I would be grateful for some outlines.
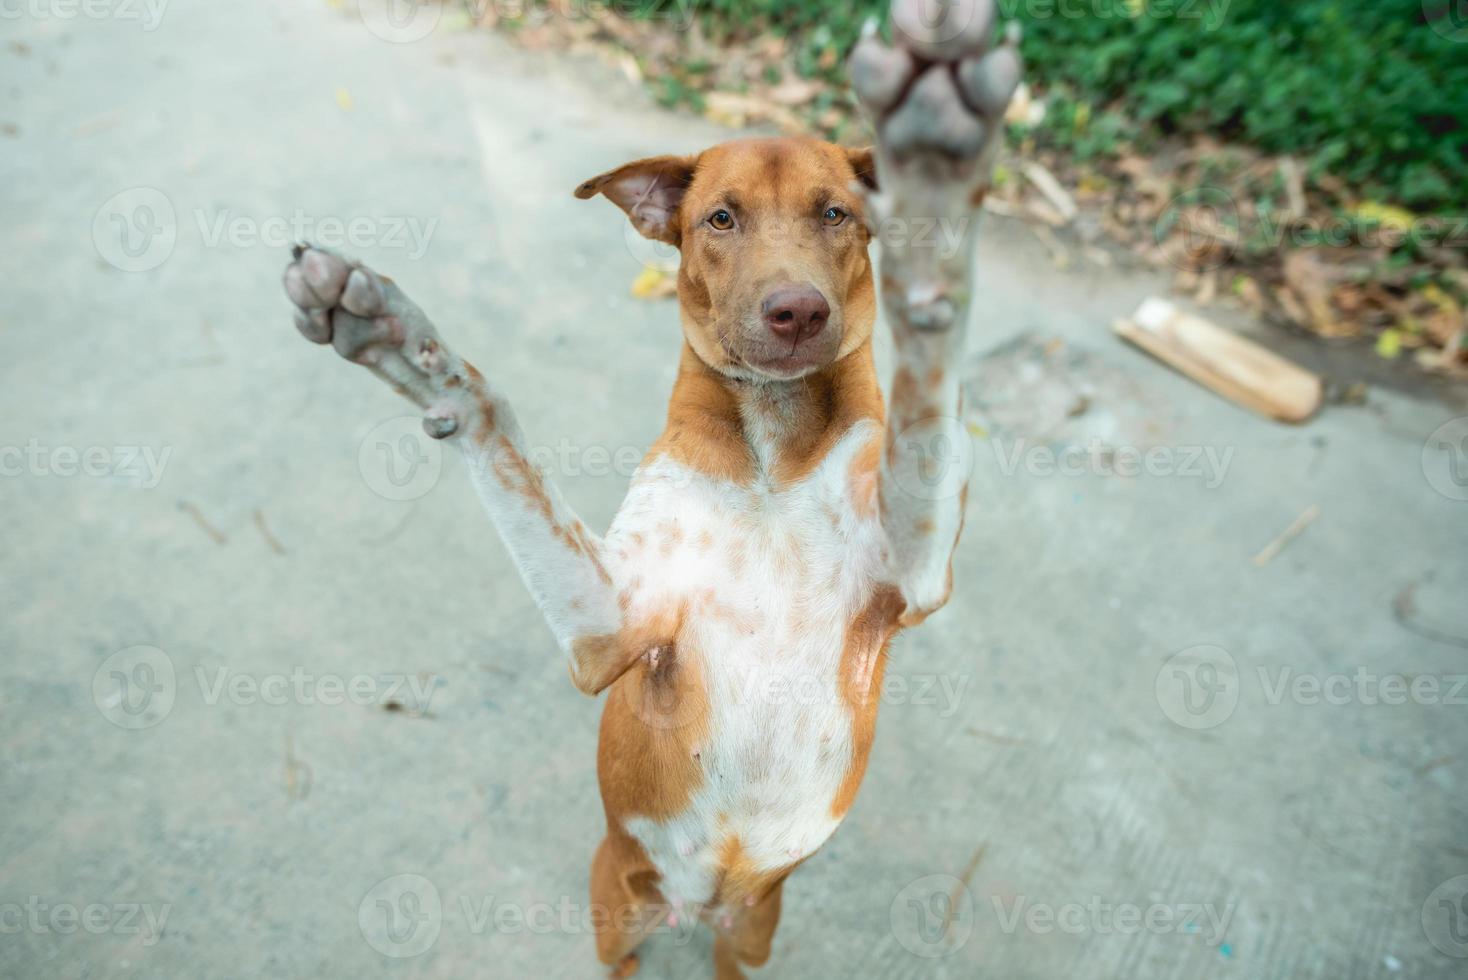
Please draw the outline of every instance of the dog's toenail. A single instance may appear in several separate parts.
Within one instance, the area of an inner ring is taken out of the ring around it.
[[[426,433],[432,438],[440,440],[448,438],[457,432],[459,425],[454,417],[430,416],[424,419],[423,426]]]

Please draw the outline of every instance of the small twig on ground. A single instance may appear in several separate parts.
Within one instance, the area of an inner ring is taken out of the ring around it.
[[[1419,624],[1415,619],[1417,608],[1415,602],[1415,591],[1419,583],[1413,582],[1404,588],[1393,600],[1393,616],[1402,627],[1419,636],[1436,642],[1468,649],[1468,638],[1462,637]]]
[[[285,549],[269,528],[262,510],[257,508],[253,516],[255,526],[271,550],[278,555],[286,554]]]
[[[199,507],[191,502],[182,500],[177,503],[179,509],[189,514],[200,528],[218,545],[223,545],[227,543],[227,536],[211,524],[204,516]]]
[[[986,853],[988,844],[984,841],[974,852],[951,892],[949,904],[945,915],[944,928],[945,937],[955,917],[959,906],[960,892],[968,887],[977,869],[981,863]]]
[[[309,796],[313,779],[313,773],[310,765],[294,756],[292,737],[288,734],[285,738],[285,772],[286,796],[293,801],[303,801]]]
[[[1292,541],[1321,515],[1320,505],[1312,504],[1287,528],[1253,558],[1253,564],[1257,567],[1264,567],[1271,561]]]

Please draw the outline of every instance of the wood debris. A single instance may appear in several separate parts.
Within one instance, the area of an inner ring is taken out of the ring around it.
[[[1302,423],[1313,416],[1323,402],[1324,387],[1320,378],[1252,341],[1217,326],[1203,318],[1181,311],[1164,299],[1153,298],[1144,302],[1132,319],[1117,321],[1113,328],[1120,336],[1219,394],[1266,417],[1290,423]]]

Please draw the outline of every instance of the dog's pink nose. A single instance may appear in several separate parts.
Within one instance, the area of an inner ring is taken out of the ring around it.
[[[820,332],[829,320],[831,312],[829,303],[819,290],[809,285],[791,285],[778,288],[766,300],[763,307],[765,319],[771,331],[784,341],[796,345]]]

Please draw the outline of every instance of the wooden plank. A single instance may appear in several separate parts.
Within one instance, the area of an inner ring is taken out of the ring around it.
[[[1153,298],[1145,301],[1131,320],[1119,320],[1112,326],[1117,334],[1182,373],[1232,401],[1272,419],[1298,424],[1313,416],[1323,402],[1324,387],[1320,378],[1257,344],[1197,316],[1182,311],[1169,301]]]

